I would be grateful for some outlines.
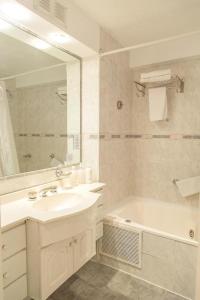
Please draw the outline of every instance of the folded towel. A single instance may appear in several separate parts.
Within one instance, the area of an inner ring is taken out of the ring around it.
[[[179,190],[180,194],[184,197],[185,197],[200,193],[200,176],[195,176],[197,177],[193,177],[186,179],[176,181],[176,184]]]
[[[169,69],[165,70],[163,70],[155,71],[147,73],[143,73],[142,72],[140,81],[141,83],[150,82],[156,82],[167,81],[171,79],[171,70]]]
[[[167,102],[166,87],[160,87],[158,88],[151,88],[148,90],[149,102],[149,113],[150,121],[155,121],[166,120],[167,118]]]

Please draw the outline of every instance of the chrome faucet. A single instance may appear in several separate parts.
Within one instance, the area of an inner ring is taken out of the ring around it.
[[[47,193],[49,192],[52,193],[56,193],[57,191],[57,186],[52,186],[45,188],[40,191],[39,194],[43,197],[47,197]]]

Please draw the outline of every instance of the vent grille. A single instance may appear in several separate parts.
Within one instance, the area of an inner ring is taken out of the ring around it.
[[[37,11],[43,12],[50,15],[50,16],[55,18],[55,19],[61,23],[66,26],[67,18],[67,9],[63,4],[58,1],[60,0],[54,1],[56,0],[34,0],[35,7]]]
[[[43,10],[49,13],[50,13],[51,9],[51,5],[50,0],[39,0],[38,3],[39,7]]]
[[[127,226],[123,229],[123,225],[118,226],[116,225],[104,224],[104,231],[100,253],[107,256],[111,257],[129,264],[139,268],[141,268],[141,239],[142,233],[130,227],[130,230]]]
[[[57,2],[55,4],[54,13],[55,17],[60,21],[65,24],[66,22],[66,8],[61,4]]]

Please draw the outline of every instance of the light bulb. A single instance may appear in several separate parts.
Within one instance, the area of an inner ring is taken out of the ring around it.
[[[11,25],[5,21],[0,19],[0,30],[3,30],[1,31],[11,28]]]
[[[50,40],[59,44],[63,44],[71,42],[73,40],[72,37],[66,34],[56,33],[51,33],[49,36]]]
[[[36,38],[37,39],[33,39],[30,43],[32,46],[38,49],[43,50],[47,49],[51,47],[48,43],[40,39]]]
[[[5,3],[5,2],[1,5],[0,6],[0,10],[6,15],[12,19],[19,21],[29,20],[31,16],[30,15],[30,11],[21,5],[16,3]]]

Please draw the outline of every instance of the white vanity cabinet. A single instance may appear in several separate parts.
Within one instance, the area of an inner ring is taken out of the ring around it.
[[[28,265],[29,287],[28,285],[29,296],[35,300],[45,300],[63,283],[73,274],[79,269],[96,254],[96,214],[93,215],[92,209],[78,216],[76,216],[44,224],[32,221],[28,221],[27,225],[28,235]]]
[[[3,288],[4,300],[23,300],[27,295],[27,270],[26,247],[26,228],[24,223],[18,226],[10,229],[2,233],[2,242],[1,246],[2,248],[2,252]]]

